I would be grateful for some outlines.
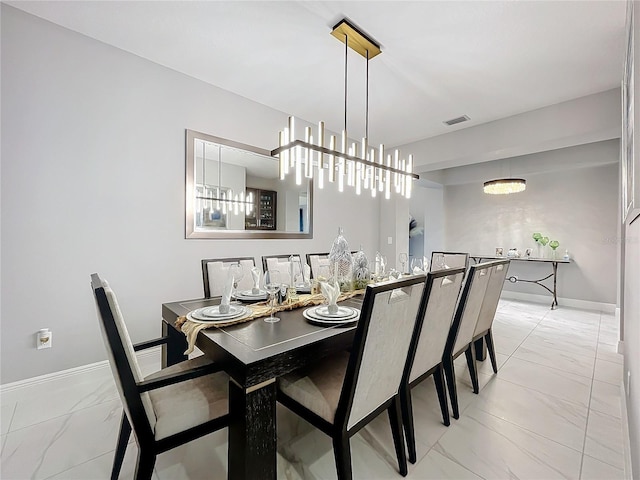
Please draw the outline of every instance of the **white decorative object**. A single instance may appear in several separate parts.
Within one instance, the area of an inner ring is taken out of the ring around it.
[[[349,291],[352,289],[353,277],[353,260],[347,240],[343,235],[343,230],[340,226],[338,230],[338,234],[334,241],[329,254],[329,258],[331,274],[334,276],[340,287],[341,291]]]
[[[370,280],[370,276],[369,261],[361,247],[360,250],[353,255],[353,272],[354,288],[357,290],[366,288],[366,286]]]

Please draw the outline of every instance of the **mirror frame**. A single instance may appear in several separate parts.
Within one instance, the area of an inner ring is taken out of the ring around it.
[[[313,238],[313,180],[308,180],[308,190],[307,207],[309,228],[307,233],[299,232],[272,231],[262,230],[240,230],[198,231],[194,229],[195,187],[195,171],[194,140],[198,139],[255,153],[271,158],[270,151],[257,147],[191,130],[186,129],[185,168],[185,239],[309,239]],[[277,168],[278,162],[274,157],[274,163]]]

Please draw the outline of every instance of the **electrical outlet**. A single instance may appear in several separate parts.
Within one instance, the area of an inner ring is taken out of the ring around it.
[[[52,332],[48,329],[42,329],[37,332],[36,337],[36,348],[39,349],[52,348]]]
[[[393,243],[393,238],[392,236],[388,236],[387,241],[389,245],[392,245]]]

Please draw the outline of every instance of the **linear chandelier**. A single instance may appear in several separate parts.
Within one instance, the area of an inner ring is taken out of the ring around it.
[[[526,188],[526,180],[519,178],[502,178],[484,182],[484,193],[491,194],[505,194],[518,193],[524,191]]]
[[[336,135],[330,136],[328,148],[325,141],[324,122],[319,122],[317,134],[314,140],[311,127],[304,128],[304,140],[296,138],[295,118],[291,116],[288,121],[288,126],[279,132],[279,147],[271,151],[271,155],[279,159],[280,180],[284,180],[289,173],[295,172],[297,185],[301,184],[303,176],[312,180],[317,169],[318,188],[323,189],[325,182],[325,169],[330,183],[338,182],[338,191],[344,191],[344,185],[355,188],[356,194],[360,195],[362,191],[370,191],[372,197],[383,193],[388,200],[392,191],[410,199],[412,186],[411,181],[420,177],[413,172],[413,155],[401,159],[397,148],[392,154],[385,152],[384,145],[380,144],[377,149],[370,146],[368,140],[368,68],[369,60],[381,53],[380,46],[344,18],[332,30],[331,34],[345,44],[345,125],[341,135],[339,151]],[[360,145],[354,142],[348,145],[349,141],[347,134],[347,64],[348,48],[352,49],[367,59],[366,116],[365,134]]]

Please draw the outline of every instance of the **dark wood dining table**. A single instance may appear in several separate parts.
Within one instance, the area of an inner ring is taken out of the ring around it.
[[[320,327],[308,323],[303,315],[303,308],[278,312],[279,322],[269,323],[260,318],[231,326],[201,330],[195,343],[210,359],[219,363],[230,377],[229,388],[229,401],[230,423],[228,431],[228,478],[235,480],[273,479],[277,478],[276,463],[276,382],[279,377],[299,368],[320,361],[323,357],[350,347],[354,339],[355,327]],[[187,359],[184,354],[187,344],[185,335],[175,327],[176,320],[190,311],[219,303],[219,298],[186,300],[162,304],[163,334],[169,337],[169,342],[163,346],[162,359],[163,368]],[[342,304],[360,308],[363,297],[359,296],[345,300]]]

